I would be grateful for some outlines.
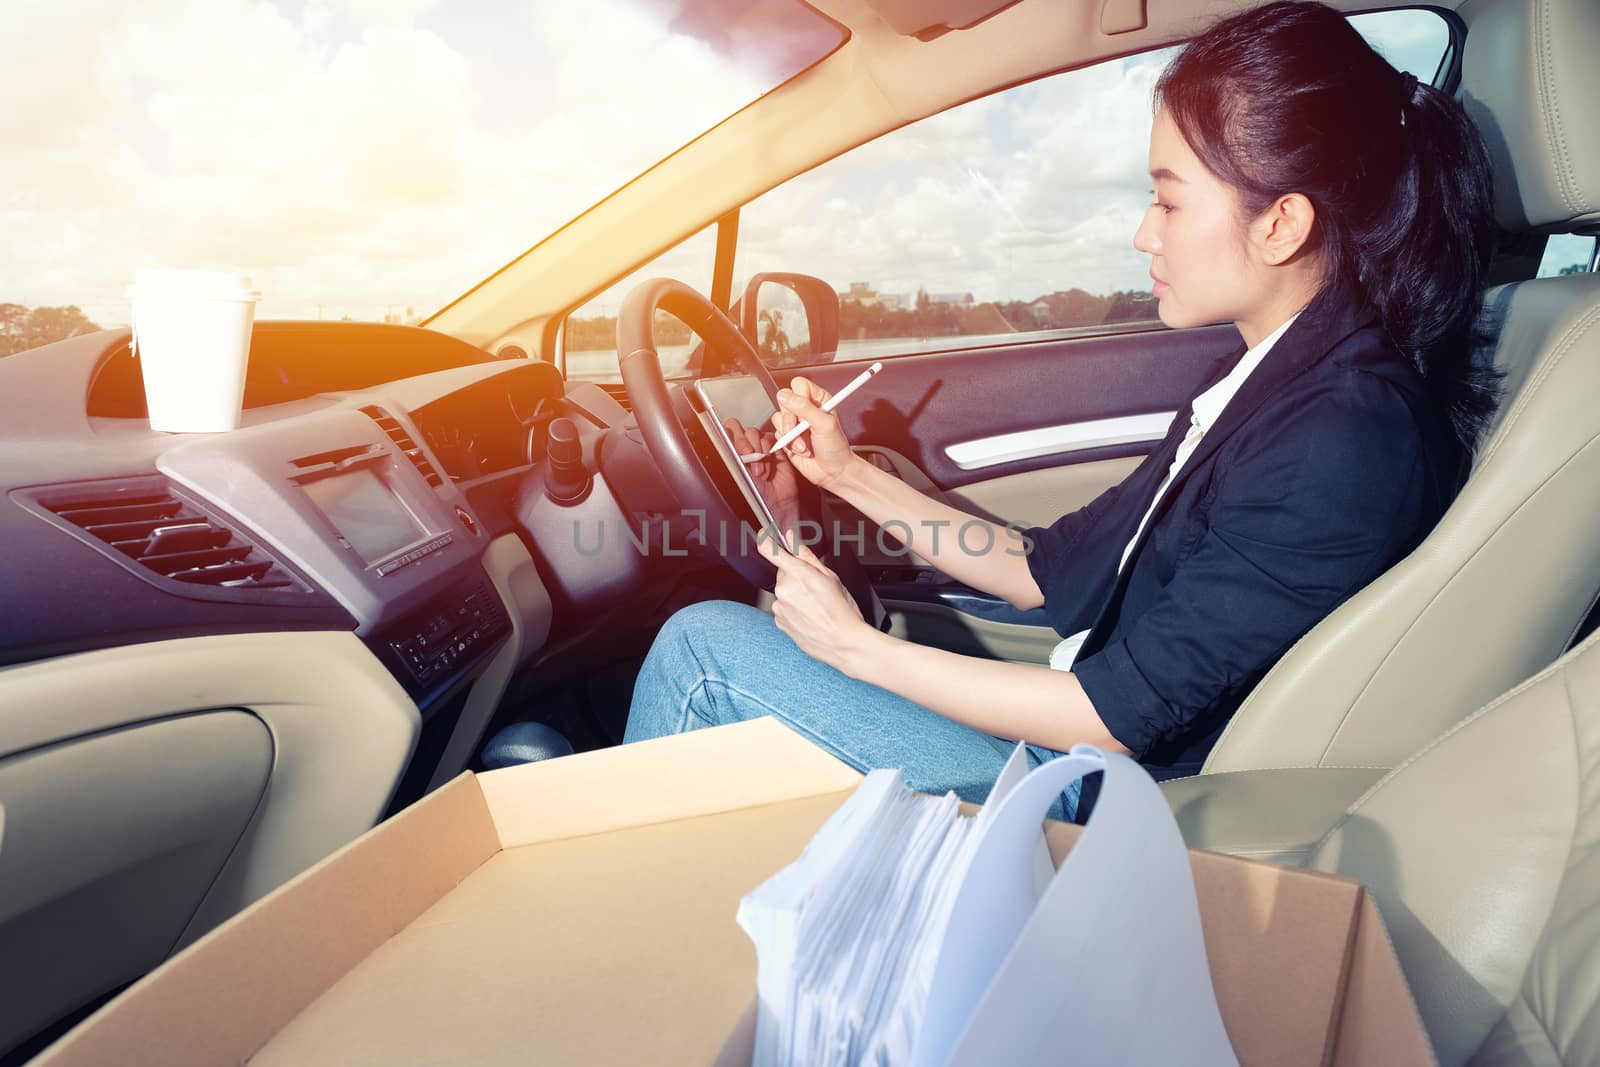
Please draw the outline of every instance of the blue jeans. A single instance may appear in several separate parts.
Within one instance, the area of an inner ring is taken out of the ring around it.
[[[953,789],[961,799],[981,804],[1015,744],[972,729],[884,689],[853,678],[806,654],[759,608],[728,601],[696,603],[675,613],[661,628],[643,664],[634,689],[624,743],[771,715],[855,769],[899,768],[911,788],[937,795]],[[1051,809],[1050,818],[1071,818],[1079,787],[1076,782]],[[1061,753],[1030,744],[1027,748],[1030,768]]]

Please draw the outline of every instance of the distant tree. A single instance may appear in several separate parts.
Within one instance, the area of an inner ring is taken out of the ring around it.
[[[1018,330],[1006,317],[1001,308],[988,302],[958,309],[956,316],[958,332],[965,335],[1014,333]]]
[[[0,356],[5,356],[102,329],[74,306],[29,308],[16,304],[0,304]]]
[[[1128,291],[1119,291],[1111,295],[1110,304],[1103,321],[1107,324],[1152,321],[1159,319],[1159,301],[1150,292]]]
[[[598,316],[590,318],[569,317],[566,324],[565,348],[569,351],[610,351],[616,348],[616,318],[608,316]]]
[[[9,355],[22,350],[26,345],[28,309],[24,305],[6,303],[0,305],[0,356]]]
[[[846,341],[895,338],[927,338],[1018,333],[1109,324],[1153,321],[1158,318],[1158,300],[1148,291],[1118,291],[1098,295],[1079,288],[1058,291],[1027,300],[991,302],[939,302],[923,287],[905,307],[879,299],[859,300],[848,292],[839,294],[839,338]],[[811,362],[810,341],[793,342],[782,319],[765,312],[760,317],[758,346],[770,367]],[[589,318],[569,317],[565,325],[565,345],[568,352],[613,351],[616,343],[616,318],[604,315]],[[654,324],[657,345],[679,345],[691,340],[689,329],[674,317],[661,313]]]
[[[764,364],[768,366],[781,366],[795,361],[793,349],[787,333],[782,324],[783,314],[780,309],[769,309],[759,313],[758,320],[759,346],[758,350]]]
[[[1043,298],[1051,309],[1051,326],[1058,328],[1074,327],[1097,324],[1103,321],[1108,304],[1105,298],[1091,294],[1078,288],[1050,294]]]
[[[1564,276],[1590,272],[1587,264],[1580,262],[1565,267],[1560,270],[1558,276]]]

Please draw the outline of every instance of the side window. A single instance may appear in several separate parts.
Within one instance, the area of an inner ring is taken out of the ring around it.
[[[1449,24],[1437,11],[1417,8],[1400,8],[1350,16],[1350,23],[1367,41],[1397,69],[1411,74],[1424,83],[1440,85],[1445,66],[1452,61],[1452,38]]]
[[[567,380],[612,383],[621,382],[616,341],[617,316],[623,300],[635,285],[653,277],[672,277],[705,294],[710,293],[716,246],[716,227],[714,223],[653,259],[570,313],[563,328],[562,345]],[[653,334],[664,373],[669,377],[683,376],[695,341],[687,327],[671,316],[658,313]]]
[[[967,103],[876,139],[773,190],[741,209],[734,293],[756,272],[785,271],[815,275],[832,285],[841,300],[837,355],[790,345],[792,364],[897,355],[1160,328],[1145,257],[1132,247],[1133,236],[1150,197],[1146,169],[1153,83],[1177,50],[1166,49],[1069,71]],[[1352,24],[1392,62],[1429,82],[1439,73],[1451,42],[1449,27],[1435,11],[1404,9],[1357,16]]]
[[[981,98],[885,135],[775,189],[741,209],[734,292],[756,272],[785,271],[816,275],[831,284],[840,298],[838,353],[813,352],[805,362],[891,356],[1077,335],[1160,328],[1145,258],[1132,248],[1132,239],[1149,199],[1146,171],[1151,91],[1156,76],[1174,52],[1165,50],[1085,67]]]
[[[1589,272],[1595,269],[1595,263],[1598,239],[1593,236],[1582,236],[1571,234],[1554,234],[1548,238],[1543,256],[1536,277],[1547,277]]]

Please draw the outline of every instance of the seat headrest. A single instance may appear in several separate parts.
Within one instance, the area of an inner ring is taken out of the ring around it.
[[[1469,27],[1462,62],[1461,100],[1485,137],[1494,163],[1496,216],[1506,230],[1567,230],[1600,224],[1600,122],[1593,110],[1600,93],[1600,4],[1592,0],[1472,0],[1459,11]]]

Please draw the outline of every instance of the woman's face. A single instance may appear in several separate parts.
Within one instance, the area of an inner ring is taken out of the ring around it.
[[[1235,193],[1203,166],[1164,109],[1156,114],[1150,142],[1149,171],[1153,181],[1153,199],[1134,237],[1135,248],[1152,256],[1151,271],[1161,322],[1176,329],[1244,319],[1259,299],[1265,279],[1250,252]]]

